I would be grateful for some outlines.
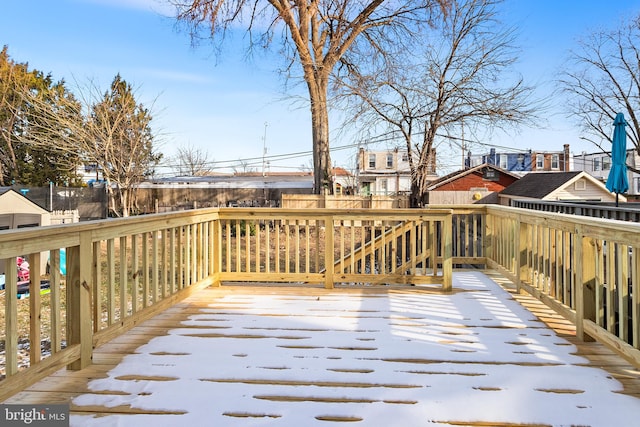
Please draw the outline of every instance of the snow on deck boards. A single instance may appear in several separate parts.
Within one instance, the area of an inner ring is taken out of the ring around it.
[[[71,426],[260,426],[332,426],[343,425],[376,426],[592,426],[633,425],[640,412],[640,373],[598,343],[578,343],[568,322],[532,298],[509,293],[481,271],[455,271],[453,294],[443,294],[435,289],[418,287],[392,288],[378,287],[326,289],[306,287],[223,287],[204,290],[96,350],[92,367],[76,372],[60,371],[4,403],[50,403],[71,402]],[[541,319],[548,320],[557,330],[550,329]],[[539,319],[525,306],[540,314]]]

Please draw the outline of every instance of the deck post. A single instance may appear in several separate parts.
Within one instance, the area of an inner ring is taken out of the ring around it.
[[[14,375],[18,372],[18,361],[17,357],[18,339],[18,300],[13,296],[18,294],[17,281],[17,271],[16,257],[11,257],[5,260],[6,271],[5,275],[6,281],[5,286],[5,329],[6,333],[5,340],[5,373],[7,377]]]
[[[90,232],[80,232],[80,245],[67,248],[67,338],[69,345],[80,344],[80,358],[67,366],[71,370],[79,370],[91,365],[93,346],[91,308],[91,288],[93,253],[93,248]]]
[[[576,337],[583,341],[593,341],[593,338],[587,335],[584,330],[584,319],[595,320],[595,288],[596,280],[595,261],[596,251],[594,239],[585,237],[582,231],[582,227],[578,226],[575,231],[574,238],[575,262],[575,294],[576,316]]]
[[[324,284],[326,289],[334,289],[334,272],[335,268],[334,263],[335,263],[334,256],[334,216],[326,216],[324,220],[325,224],[325,271]]]
[[[30,265],[29,303],[30,307],[30,330],[29,335],[30,343],[41,343],[41,312],[42,308],[41,303],[40,289],[41,283],[41,254],[38,252],[29,255]],[[31,365],[34,365],[41,360],[41,346],[35,344],[30,346],[29,356]]]
[[[491,260],[496,261],[496,257],[492,250],[492,242],[495,224],[496,220],[494,215],[489,216],[489,211],[485,206],[484,216],[485,218],[484,223],[484,227],[482,241],[482,249],[483,255],[486,260]]]
[[[515,249],[516,247],[516,258],[515,272],[516,278],[516,285],[517,293],[521,293],[522,285],[522,281],[527,279],[527,254],[529,242],[527,236],[527,224],[522,222],[519,213],[516,220],[517,228]]]
[[[442,264],[443,274],[443,292],[452,292],[452,250],[453,252],[452,241],[453,214],[451,210],[443,219],[443,239],[442,246],[443,250],[442,254],[443,258]]]
[[[223,246],[222,239],[222,225],[219,217],[214,221],[212,221],[212,226],[213,230],[212,234],[210,256],[211,260],[210,275],[214,276],[214,281],[213,286],[220,286],[221,284],[219,277],[222,270],[222,250]]]

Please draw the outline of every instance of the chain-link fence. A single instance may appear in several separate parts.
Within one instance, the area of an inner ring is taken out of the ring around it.
[[[63,186],[33,187],[14,185],[12,189],[22,194],[28,199],[43,208],[49,211],[63,211],[78,210],[81,219],[84,220],[106,218],[108,213],[108,196],[105,187],[69,187]]]

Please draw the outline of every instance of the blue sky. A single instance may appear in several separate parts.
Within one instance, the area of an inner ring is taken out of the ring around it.
[[[263,149],[266,144],[268,157],[300,152],[309,154],[286,159],[270,158],[270,170],[296,170],[311,163],[311,132],[308,109],[300,102],[292,102],[291,91],[285,95],[283,82],[267,58],[258,56],[250,62],[243,60],[241,49],[230,44],[221,57],[213,55],[211,47],[205,44],[193,49],[187,34],[176,29],[174,20],[165,15],[170,9],[159,0],[3,0],[0,16],[0,45],[8,45],[11,58],[70,83],[85,83],[92,78],[105,90],[117,72],[135,88],[139,98],[155,112],[154,126],[161,135],[160,149],[167,157],[175,154],[176,147],[191,145],[207,151],[218,167],[238,164],[239,159],[255,158],[250,163],[259,171],[262,166]],[[613,28],[626,15],[640,13],[640,0],[507,0],[503,6],[504,21],[518,28],[521,60],[516,67],[528,83],[537,86],[540,96],[550,92],[552,80],[578,38],[597,28]],[[561,150],[563,144],[570,143],[572,152],[595,151],[595,147],[579,139],[580,132],[564,115],[559,101],[550,112],[549,128],[543,129],[524,129],[508,134],[495,135],[490,142],[500,146],[554,150]],[[342,149],[331,153],[336,165],[352,168],[355,149]],[[439,161],[446,167],[455,167],[460,161],[460,153],[439,149]],[[348,137],[332,140],[332,147],[347,146],[359,142]],[[478,151],[486,151],[486,147],[476,147]],[[296,95],[306,95],[299,88]]]

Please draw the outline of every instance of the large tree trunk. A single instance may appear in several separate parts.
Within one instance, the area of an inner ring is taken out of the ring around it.
[[[122,217],[129,217],[130,200],[129,199],[129,192],[127,188],[123,188],[119,187],[119,191],[121,207],[122,211]]]
[[[314,194],[333,194],[333,177],[329,146],[329,126],[327,96],[327,79],[318,78],[311,80],[307,79],[309,90],[312,119],[313,153],[314,175]]]
[[[435,162],[433,146],[433,140],[435,136],[434,126],[430,126],[425,132],[421,149],[420,148],[418,163],[410,162],[411,172],[412,177],[411,182],[411,187],[410,206],[415,208],[422,207],[428,204],[428,194],[427,189],[431,181],[431,177],[435,172]],[[411,148],[409,143],[406,145]],[[411,155],[409,160],[412,160]]]

